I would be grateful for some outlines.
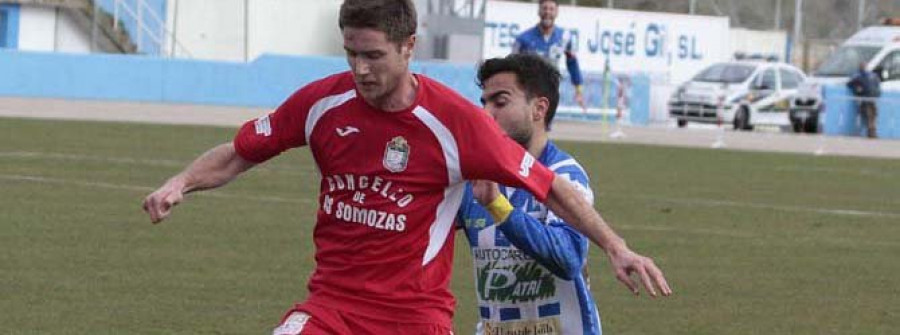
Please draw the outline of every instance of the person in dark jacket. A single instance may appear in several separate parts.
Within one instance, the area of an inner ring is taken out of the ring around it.
[[[880,79],[874,72],[866,70],[866,63],[861,63],[858,71],[847,84],[850,89],[858,99],[859,103],[859,112],[867,127],[867,136],[870,138],[877,138],[876,122],[877,114],[876,100],[880,95]]]

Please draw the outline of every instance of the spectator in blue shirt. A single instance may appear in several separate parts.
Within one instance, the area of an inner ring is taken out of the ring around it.
[[[853,93],[859,100],[859,112],[867,126],[867,136],[870,138],[877,138],[876,122],[877,114],[876,100],[880,95],[880,78],[873,72],[866,70],[866,63],[861,63],[858,71],[847,84]]]
[[[531,53],[536,54],[558,67],[562,57],[565,56],[567,69],[572,83],[575,87],[575,100],[581,107],[585,108],[582,85],[583,81],[578,61],[574,52],[572,36],[564,29],[555,25],[555,21],[558,15],[558,2],[554,0],[539,0],[539,23],[534,27],[525,31],[517,36],[513,48],[513,53]]]

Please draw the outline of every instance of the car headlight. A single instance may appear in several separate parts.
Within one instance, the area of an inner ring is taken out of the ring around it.
[[[670,99],[680,101],[684,100],[683,97],[685,90],[683,87],[678,87],[675,92],[671,95]]]
[[[751,92],[747,92],[749,93],[742,94],[735,97],[730,100],[729,103],[733,104],[737,103],[741,103],[745,102],[752,101],[755,95]]]
[[[798,89],[798,95],[808,97],[816,97],[816,98],[820,96],[820,85],[813,83],[803,83]]]

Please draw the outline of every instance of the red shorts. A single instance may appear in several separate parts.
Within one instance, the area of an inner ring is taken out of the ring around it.
[[[390,334],[435,335],[453,335],[452,330],[442,325],[435,323],[404,323],[375,319],[360,315],[334,309],[316,304],[305,303],[296,305],[284,315],[278,327],[273,331],[273,335],[354,335],[371,334],[375,335]]]

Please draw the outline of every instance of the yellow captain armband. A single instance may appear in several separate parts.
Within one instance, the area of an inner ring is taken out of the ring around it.
[[[492,202],[486,206],[487,211],[490,213],[494,220],[495,225],[499,225],[506,221],[513,209],[513,206],[509,202],[503,195],[498,195]]]
[[[579,94],[583,93],[583,85],[576,85],[575,88],[576,92]]]

